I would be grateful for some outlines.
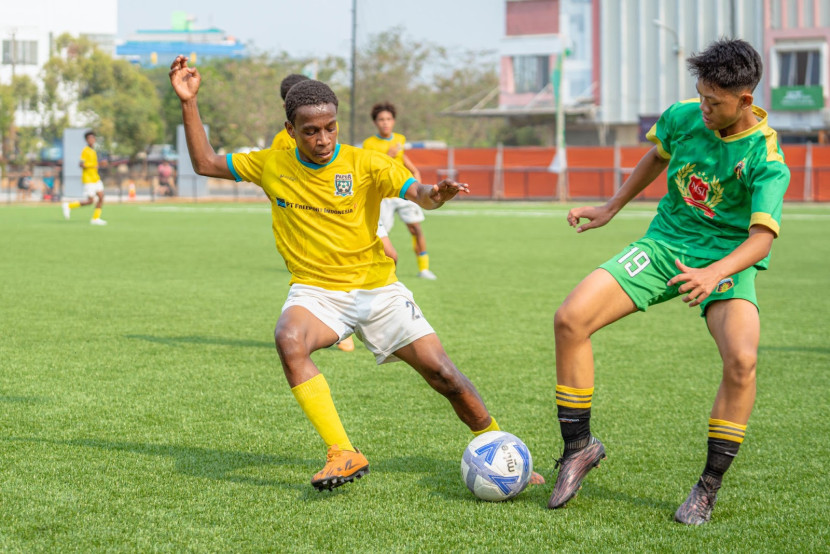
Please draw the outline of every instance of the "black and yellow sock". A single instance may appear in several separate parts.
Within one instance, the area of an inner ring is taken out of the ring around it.
[[[710,489],[717,491],[720,487],[724,476],[738,452],[740,446],[743,441],[747,426],[723,420],[709,418],[708,446],[707,461],[701,479]]]
[[[491,415],[491,421],[489,425],[485,428],[481,430],[476,431],[472,431],[474,436],[478,436],[486,432],[492,431],[496,431],[501,430],[496,420]]]
[[[291,390],[304,412],[328,447],[336,443],[341,450],[355,451],[346,433],[333,402],[327,381],[321,373],[292,389]]]
[[[590,429],[591,403],[594,388],[580,389],[569,387],[562,385],[556,385],[556,402],[560,427],[565,446],[564,448],[565,454],[584,448],[589,444],[591,437]]]

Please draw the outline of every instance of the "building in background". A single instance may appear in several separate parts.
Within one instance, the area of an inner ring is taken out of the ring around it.
[[[830,0],[505,0],[505,34],[500,43],[500,87],[471,107],[456,105],[445,114],[468,117],[502,117],[518,125],[535,124],[547,129],[547,144],[555,143],[556,100],[554,86],[561,79],[568,144],[638,144],[661,112],[674,102],[696,96],[695,82],[686,68],[686,58],[721,37],[740,37],[754,46],[762,56],[766,72],[755,94],[755,102],[770,112],[770,122],[787,142],[818,141],[830,127],[829,88]],[[497,96],[498,107],[484,107]]]
[[[64,1],[30,0],[23,2],[5,2],[0,15],[0,38],[2,45],[0,64],[0,83],[9,84],[15,75],[27,75],[42,89],[41,70],[53,53],[55,40],[65,32],[73,36],[83,36],[95,41],[102,50],[114,55],[117,29],[117,0],[71,0]],[[39,124],[39,115],[36,110],[19,107],[15,115],[15,125],[20,126],[33,126]]]
[[[177,11],[172,14],[171,28],[166,30],[139,30],[126,41],[116,47],[117,56],[143,67],[152,67],[158,65],[168,65],[179,54],[189,55],[192,64],[218,58],[243,58],[249,56],[246,45],[218,28],[198,29],[193,27],[194,19],[183,12]]]
[[[764,0],[763,25],[765,31],[763,44],[766,64],[765,97],[769,99],[770,124],[778,130],[784,142],[828,142],[827,132],[830,127],[830,20],[830,3],[826,0]]]

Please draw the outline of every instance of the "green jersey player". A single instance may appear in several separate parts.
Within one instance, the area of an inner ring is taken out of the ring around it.
[[[687,60],[691,73],[696,77],[699,99],[675,104],[665,111],[647,136],[655,145],[640,161],[628,180],[604,206],[572,208],[566,219],[579,232],[603,226],[668,167],[668,191],[644,237],[630,245],[587,276],[568,296],[554,316],[557,378],[556,401],[564,448],[557,479],[548,507],[562,508],[576,493],[584,476],[605,457],[605,447],[590,431],[590,410],[594,384],[594,365],[590,339],[594,332],[640,309],[680,296],[691,307],[698,305],[723,361],[723,375],[710,416],[707,460],[702,475],[674,516],[678,522],[699,525],[709,520],[723,476],[738,451],[755,399],[755,372],[760,331],[760,323],[754,283],[757,272],[767,268],[772,242],[779,232],[783,198],[790,178],[774,131],[767,124],[767,113],[753,105],[753,92],[763,75],[760,55],[744,40],[722,39]]]

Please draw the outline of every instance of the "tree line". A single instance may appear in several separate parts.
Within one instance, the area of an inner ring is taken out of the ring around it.
[[[96,130],[104,149],[115,155],[134,158],[154,143],[175,143],[175,130],[181,119],[179,103],[169,84],[166,65],[146,69],[106,55],[88,38],[63,35],[56,40],[56,52],[43,67],[41,90],[27,76],[17,76],[8,84],[0,84],[0,127],[3,161],[15,163],[60,139],[71,118]],[[439,140],[455,146],[492,146],[501,141],[510,143],[517,133],[500,119],[462,118],[443,116],[440,111],[469,99],[479,98],[498,86],[499,78],[492,56],[485,52],[456,52],[431,43],[410,40],[397,28],[371,36],[356,55],[355,143],[376,132],[369,113],[374,102],[389,101],[398,106],[397,129],[410,140]],[[198,97],[203,118],[210,126],[210,140],[214,148],[230,151],[245,147],[267,147],[284,124],[285,116],[278,88],[282,79],[290,73],[306,73],[312,60],[293,58],[284,52],[276,55],[259,53],[244,59],[220,59],[196,64],[206,81]],[[348,142],[351,104],[350,69],[348,58],[332,56],[314,62],[316,78],[329,84],[339,97],[340,142]],[[19,109],[38,111],[38,126],[14,128],[14,112]]]

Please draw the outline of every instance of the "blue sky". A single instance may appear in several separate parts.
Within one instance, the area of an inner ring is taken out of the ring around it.
[[[258,50],[269,52],[285,51],[296,57],[336,55],[348,57],[350,52],[351,18],[352,0],[319,0],[315,2],[304,0],[273,0],[269,3],[252,0],[118,0],[118,36],[124,39],[139,29],[164,29],[170,27],[170,15],[176,9],[196,17],[195,27],[219,27],[244,42],[252,41]],[[403,28],[406,36],[421,41],[426,41],[464,50],[496,50],[504,32],[504,0],[358,0],[358,43],[367,36],[398,26]]]

